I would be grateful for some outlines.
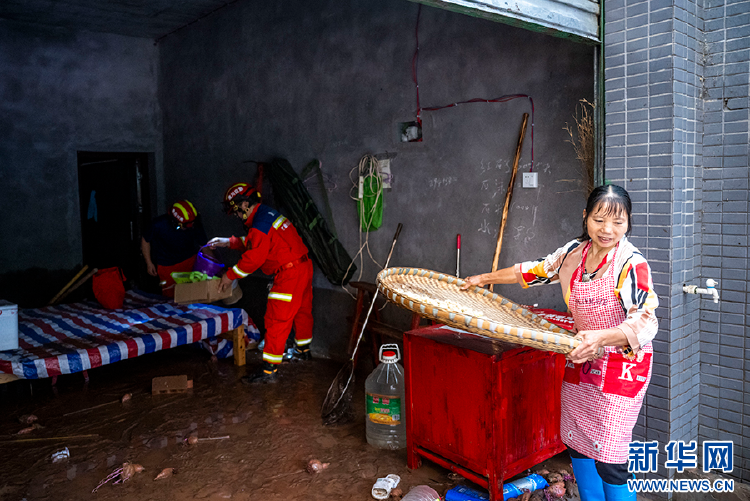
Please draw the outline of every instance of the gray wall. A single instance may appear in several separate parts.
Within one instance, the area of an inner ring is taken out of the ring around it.
[[[735,445],[735,476],[746,482],[750,481],[750,329],[748,325],[748,277],[748,212],[750,199],[749,180],[748,88],[750,81],[750,8],[747,3],[717,1],[704,4],[705,34],[702,57],[705,62],[703,161],[703,249],[701,262],[704,278],[720,279],[721,301],[718,305],[701,299],[700,341],[701,383],[699,436],[701,440],[732,440]]]
[[[750,481],[750,385],[747,270],[748,200],[748,104],[750,21],[747,2],[674,0],[644,2],[640,0],[612,0],[605,3],[606,139],[606,178],[627,188],[635,200],[636,243],[650,261],[660,302],[660,331],[655,342],[654,375],[636,433],[638,439],[657,440],[664,446],[669,441],[733,440],[734,444],[734,470],[730,475],[743,481]],[[721,303],[683,293],[683,284],[704,284],[707,277],[720,280]],[[675,471],[661,468],[660,474],[669,478]],[[660,465],[667,455],[661,450]]]
[[[394,186],[385,192],[384,226],[369,235],[370,251],[384,265],[397,223],[405,224],[390,265],[413,266],[455,273],[455,234],[463,234],[462,276],[490,270],[501,212],[523,113],[531,110],[527,99],[501,104],[469,104],[441,111],[423,112],[424,142],[402,143],[398,141],[397,123],[415,119],[416,95],[411,73],[418,5],[400,0],[368,1],[285,0],[276,2],[239,2],[161,41],[160,97],[164,116],[164,153],[167,200],[185,196],[198,205],[210,234],[224,235],[241,230],[218,210],[225,187],[237,180],[254,178],[255,168],[243,161],[285,157],[300,171],[311,158],[321,159],[340,239],[353,257],[360,247],[355,203],[350,197],[349,173],[365,153],[393,155]],[[522,189],[519,173],[499,264],[503,266],[549,253],[579,233],[585,197],[578,164],[563,128],[572,119],[578,99],[593,99],[593,47],[433,8],[423,7],[420,28],[419,82],[421,105],[430,107],[478,97],[489,98],[518,93],[531,95],[535,105],[534,153],[540,189]],[[316,272],[316,350],[341,347],[353,301]],[[525,291],[511,285],[500,290],[514,300],[565,309],[558,286]],[[530,128],[524,144],[520,170],[529,171],[531,155]],[[365,253],[363,280],[373,282],[378,269]],[[313,178],[307,185],[323,211],[320,187]]]
[[[82,261],[77,171],[77,151],[139,151],[156,153],[157,169],[161,169],[161,123],[156,91],[158,52],[152,41],[114,35],[72,32],[0,21],[0,179],[0,273],[23,270],[34,267],[49,269],[71,268]]]

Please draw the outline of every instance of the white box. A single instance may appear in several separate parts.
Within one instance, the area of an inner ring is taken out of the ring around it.
[[[522,188],[538,188],[538,172],[526,172],[528,173],[523,173],[522,178]]]
[[[9,302],[4,300],[0,300],[0,351],[11,350],[18,349],[18,306]]]

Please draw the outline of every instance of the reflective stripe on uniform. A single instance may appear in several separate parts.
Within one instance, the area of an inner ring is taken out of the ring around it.
[[[287,302],[291,302],[293,297],[292,294],[288,294],[275,292],[270,292],[268,296],[268,299],[274,299],[283,301]]]
[[[302,340],[296,340],[295,338],[295,342],[297,346],[305,346],[310,344],[312,340],[312,338],[308,339]]]
[[[246,247],[246,237],[244,236],[239,238],[241,239],[241,241],[244,247],[245,245]]]
[[[263,352],[263,360],[268,362],[272,364],[278,364],[282,363],[283,355],[274,355],[267,353]]]
[[[247,276],[249,274],[239,269],[237,265],[234,265],[232,269],[239,277],[243,278]]]
[[[286,218],[282,215],[275,220],[273,224],[272,223],[273,228],[278,230],[281,225],[286,221]]]

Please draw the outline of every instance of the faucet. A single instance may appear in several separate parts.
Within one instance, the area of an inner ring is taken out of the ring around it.
[[[706,279],[706,288],[701,288],[695,285],[683,285],[683,292],[690,294],[707,294],[712,296],[714,304],[719,302],[719,294],[715,287],[718,283],[718,281],[711,279]]]

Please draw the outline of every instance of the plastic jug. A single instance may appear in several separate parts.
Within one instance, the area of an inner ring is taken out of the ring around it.
[[[395,344],[385,344],[380,347],[379,358],[381,363],[368,377],[365,382],[366,402],[366,436],[368,444],[381,449],[400,449],[406,447],[406,433],[403,410],[405,392],[404,379],[404,369],[398,362],[400,355],[399,347]]]
[[[430,487],[426,485],[420,485],[411,489],[400,501],[440,501],[441,497],[435,490]]]

